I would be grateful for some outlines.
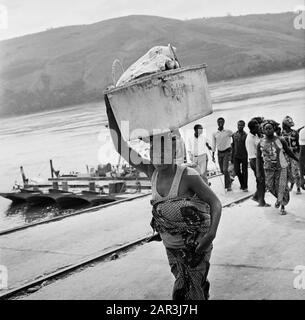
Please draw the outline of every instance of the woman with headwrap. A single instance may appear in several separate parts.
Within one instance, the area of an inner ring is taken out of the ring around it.
[[[300,152],[299,137],[299,135],[297,131],[292,129],[294,125],[293,119],[291,117],[287,116],[283,119],[282,124],[283,129],[282,132],[282,136],[285,140],[286,141],[288,146],[294,154],[298,157]],[[293,159],[288,158],[287,156],[288,166],[288,180],[290,181],[291,185],[290,190],[292,190],[295,183],[296,183],[297,189],[297,194],[301,194],[301,180],[299,166],[298,162]]]
[[[284,155],[284,150],[287,155],[297,161],[298,159],[288,146],[284,139],[281,139],[275,135],[276,122],[272,120],[266,120],[262,125],[265,136],[261,138],[257,148],[257,178],[262,179],[262,170],[264,170],[266,187],[277,199],[275,204],[275,208],[279,208],[282,215],[286,214],[285,206],[289,203],[289,192],[287,176],[287,171],[288,163]]]

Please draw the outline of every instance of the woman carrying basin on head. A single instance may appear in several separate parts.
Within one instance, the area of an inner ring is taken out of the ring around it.
[[[175,163],[176,149],[176,137],[170,134],[158,139],[150,137],[150,161],[144,161],[133,149],[129,148],[126,142],[122,140],[121,132],[115,119],[106,95],[105,100],[111,135],[117,151],[133,166],[144,173],[150,178],[152,186],[152,198],[151,203],[153,207],[152,212],[153,216],[151,224],[154,230],[158,232],[164,244],[172,272],[176,279],[172,296],[174,300],[206,300],[209,296],[209,284],[207,277],[213,241],[215,237],[221,214],[222,207],[220,201],[209,187],[205,184],[196,170]]]

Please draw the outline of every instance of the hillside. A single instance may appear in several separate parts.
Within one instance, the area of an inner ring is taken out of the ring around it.
[[[93,24],[59,28],[0,42],[0,115],[22,114],[98,100],[102,98],[104,89],[107,84],[112,83],[111,68],[114,59],[119,58],[126,68],[149,49],[156,45],[166,45],[170,43],[177,47],[177,53],[182,65],[190,65],[200,63],[208,63],[208,81],[213,81],[305,67],[305,31],[293,29],[294,13],[277,14],[251,15],[246,16],[198,19],[185,21],[151,16],[130,16],[103,21]]]

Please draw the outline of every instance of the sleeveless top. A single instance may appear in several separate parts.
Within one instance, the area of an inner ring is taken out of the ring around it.
[[[151,225],[153,229],[159,232],[165,246],[165,247],[174,249],[183,248],[195,242],[199,234],[204,234],[209,231],[210,223],[210,210],[209,205],[201,200],[196,194],[192,197],[178,197],[179,188],[182,176],[186,167],[180,165],[176,165],[176,171],[169,193],[164,197],[159,194],[157,190],[157,186],[158,170],[154,171],[151,179],[152,191],[152,198],[151,203],[153,207],[152,215],[153,214]]]
[[[260,147],[262,154],[262,155],[264,162],[264,169],[278,170],[279,169],[287,168],[288,164],[288,163],[284,155],[283,146],[279,138],[275,136],[275,139],[271,141],[269,140],[265,137],[263,137],[260,141]]]

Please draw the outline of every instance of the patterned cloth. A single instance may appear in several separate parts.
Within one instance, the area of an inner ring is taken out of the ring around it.
[[[285,139],[289,147],[292,151],[292,152],[296,154],[299,153],[300,149],[299,142],[299,135],[297,131],[292,129],[289,131],[287,131],[283,129],[282,134],[283,138]]]
[[[198,255],[194,254],[195,260],[192,256],[187,250],[181,249],[171,249],[167,248],[166,250],[168,258],[171,271],[175,277],[175,281],[172,296],[173,300],[183,301],[186,300],[208,300],[209,296],[209,287],[210,285],[207,279],[207,277],[210,265],[209,261],[211,254],[211,247],[206,253],[202,255]],[[199,263],[195,266],[192,266],[192,259]]]
[[[207,280],[207,276],[209,269],[209,261],[212,249],[212,245],[202,254],[195,253],[199,238],[205,235],[208,231],[210,227],[210,223],[209,206],[205,203],[201,202],[195,197],[190,199],[180,198],[161,201],[152,201],[153,205],[153,217],[151,225],[156,230],[162,234],[182,235],[184,243],[184,248],[175,249],[166,247],[169,264],[172,272],[175,277],[175,282],[172,296],[173,300],[208,300],[209,283]]]
[[[151,201],[153,208],[152,212],[153,216],[152,224],[153,228],[159,232],[166,232],[173,235],[178,234],[183,234],[186,238],[189,234],[198,233],[205,233],[209,232],[210,222],[209,206],[204,202],[200,201],[200,199],[196,196],[192,198],[180,198],[157,201]]]
[[[288,162],[288,179],[291,184],[297,183],[296,184],[298,189],[301,185],[301,180],[299,164],[296,160],[292,159],[287,156],[286,158]],[[300,149],[299,142],[299,135],[297,131],[292,129],[289,131],[283,130],[282,135],[289,147],[298,158]]]
[[[196,195],[190,198],[184,197],[178,197],[178,192],[181,179],[183,172],[186,168],[181,166],[177,166],[176,172],[169,194],[163,198],[157,191],[157,172],[154,173],[152,179],[152,198],[151,203],[153,207],[152,211],[153,217],[151,223],[153,230],[159,232],[166,248],[168,258],[171,270],[176,279],[173,291],[173,300],[204,300],[208,298],[208,294],[209,284],[207,280],[207,276],[209,268],[209,261],[212,249],[212,245],[202,254],[195,253],[199,239],[209,232],[211,221],[210,212],[210,208],[208,204],[204,202]],[[178,242],[178,247],[173,246]]]
[[[301,186],[301,179],[299,163],[295,160],[290,158],[286,160],[288,160],[288,169],[287,167],[288,181],[292,184],[296,183],[297,188],[300,188]]]
[[[289,190],[287,182],[287,168],[282,168],[284,169],[275,170],[265,169],[265,182],[267,190],[269,190],[271,194],[275,196],[277,199],[277,205],[282,205],[286,206],[288,203],[290,199]]]

